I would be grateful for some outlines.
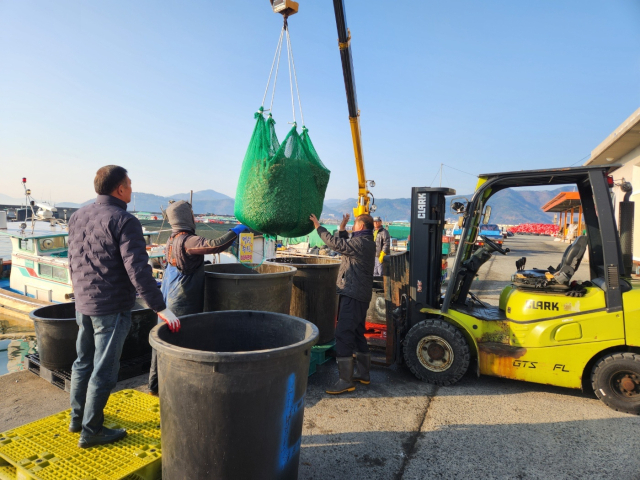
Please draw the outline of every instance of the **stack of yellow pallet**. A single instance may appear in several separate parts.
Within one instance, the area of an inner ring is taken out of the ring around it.
[[[68,433],[69,410],[42,419],[0,434],[0,480],[115,480],[119,479],[138,480],[156,480],[161,478],[161,447],[159,402],[157,398],[134,390],[127,390],[112,394],[105,409],[105,426],[112,428],[127,428],[127,438],[113,444],[84,449],[77,448],[79,434]]]

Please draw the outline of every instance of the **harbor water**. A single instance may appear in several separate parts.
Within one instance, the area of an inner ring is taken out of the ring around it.
[[[0,313],[0,375],[17,372],[27,368],[25,356],[36,352],[36,344],[34,327],[31,321],[18,320]],[[4,236],[0,236],[0,259],[7,261],[11,259],[12,248],[10,239]]]
[[[20,321],[4,315],[0,314],[0,375],[17,372],[27,368],[26,356],[36,352],[36,340],[32,322]]]

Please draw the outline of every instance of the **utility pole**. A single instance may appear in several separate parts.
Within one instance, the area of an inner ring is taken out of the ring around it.
[[[440,180],[439,187],[442,187],[442,177],[443,163],[441,163],[440,168]]]

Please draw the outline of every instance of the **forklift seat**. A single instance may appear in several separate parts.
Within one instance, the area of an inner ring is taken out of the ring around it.
[[[530,288],[538,288],[556,290],[565,290],[570,287],[571,279],[577,270],[586,251],[588,243],[586,236],[579,236],[566,250],[559,265],[555,268],[550,266],[547,270],[537,269],[517,271],[513,278],[513,282],[517,287]]]

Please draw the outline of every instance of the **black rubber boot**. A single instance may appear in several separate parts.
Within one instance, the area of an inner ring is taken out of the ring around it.
[[[354,374],[352,378],[354,382],[359,382],[363,384],[370,384],[370,375],[371,353],[356,353],[355,361],[356,365]]]
[[[352,380],[353,372],[354,360],[352,356],[348,357],[338,357],[337,360],[339,375],[339,380],[330,388],[326,390],[326,393],[331,394],[339,394],[354,391],[355,389],[355,385]]]
[[[78,447],[85,448],[112,443],[120,440],[127,435],[126,429],[111,429],[103,427],[99,434],[95,435],[81,435],[79,440]]]
[[[74,433],[80,433],[82,430],[82,420],[71,420],[68,429],[69,432]]]

